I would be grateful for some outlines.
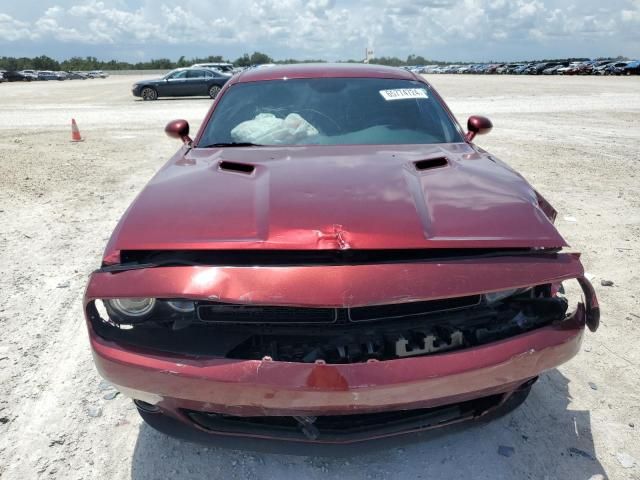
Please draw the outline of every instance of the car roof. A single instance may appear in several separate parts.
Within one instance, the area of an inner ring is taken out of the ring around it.
[[[307,64],[277,65],[269,68],[259,68],[246,70],[237,76],[235,82],[240,83],[281,79],[324,78],[383,78],[415,80],[415,75],[407,70],[399,68],[377,65],[346,63],[309,63]]]

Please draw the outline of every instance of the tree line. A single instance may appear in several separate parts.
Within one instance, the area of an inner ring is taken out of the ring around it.
[[[153,59],[148,61],[132,63],[114,60],[104,61],[93,56],[81,57],[74,57],[61,61],[56,60],[45,55],[30,58],[26,57],[0,57],[0,70],[23,70],[27,69],[38,70],[69,71],[114,70],[166,70],[181,67],[186,67],[198,63],[231,63],[235,66],[244,67],[256,64],[275,63],[296,63],[300,61],[293,59],[275,61],[267,54],[255,51],[252,55],[245,54],[235,60],[231,61],[219,55],[213,55],[205,57],[196,57],[187,59],[184,55],[175,61],[167,58]],[[305,62],[319,62],[322,60],[305,60]]]
[[[232,61],[219,55],[192,58],[188,59],[183,55],[176,61],[165,58],[153,59],[148,61],[133,63],[114,60],[104,61],[92,56],[82,57],[73,57],[62,61],[58,61],[45,55],[32,58],[24,57],[0,57],[0,70],[23,70],[27,69],[38,70],[71,71],[112,70],[168,70],[180,67],[185,67],[198,63],[230,63],[238,67],[246,67],[252,65],[270,63],[284,64],[318,62],[322,63],[325,60],[316,60],[312,59],[302,60],[293,59],[275,60],[267,54],[256,51],[250,55],[246,53]],[[370,59],[370,63],[392,66],[425,65],[450,65],[456,63],[428,59],[418,55],[409,55],[405,60],[398,57],[379,57]],[[570,58],[566,59],[557,59],[537,60],[541,62],[552,61],[584,61],[589,59],[583,58]],[[350,63],[361,63],[362,59],[357,60],[345,60]],[[624,61],[625,57],[620,56],[616,58]],[[483,63],[501,63],[495,61]],[[471,62],[457,62],[458,64]]]

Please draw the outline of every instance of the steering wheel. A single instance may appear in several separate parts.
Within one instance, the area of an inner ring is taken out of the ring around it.
[[[343,132],[343,128],[333,119],[327,115],[317,110],[309,108],[299,109],[295,112],[299,114],[322,133],[327,134],[327,128],[324,128],[328,125],[327,121],[331,123],[335,128],[339,132]],[[324,123],[324,126],[320,125],[317,125],[312,121],[302,115],[302,112],[309,112],[315,117],[319,119],[323,119],[321,123]],[[330,127],[329,131],[332,129]]]

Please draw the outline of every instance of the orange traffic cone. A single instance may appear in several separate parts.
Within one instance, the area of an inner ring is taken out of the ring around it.
[[[72,119],[71,126],[71,141],[74,142],[79,142],[83,141],[82,137],[81,136],[76,122],[75,119]]]

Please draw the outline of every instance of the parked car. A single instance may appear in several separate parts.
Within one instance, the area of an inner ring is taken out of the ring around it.
[[[507,66],[505,74],[516,74],[520,69],[524,69],[528,66],[525,64],[518,63],[516,64],[511,64]]]
[[[133,96],[140,97],[144,100],[155,100],[160,97],[183,96],[208,96],[215,98],[223,86],[231,77],[212,69],[202,68],[180,68],[173,70],[163,77],[158,79],[146,80],[135,83],[132,88]]]
[[[483,73],[488,74],[493,74],[497,73],[497,69],[503,66],[503,64],[491,64],[487,66]]]
[[[516,63],[512,63],[510,64],[506,64],[501,66],[496,69],[496,73],[499,74],[508,74],[512,73],[518,68],[522,66],[522,64]]]
[[[62,80],[62,78],[54,72],[52,71],[39,71],[38,74],[38,80]]]
[[[561,75],[574,75],[578,73],[579,71],[580,66],[583,62],[571,62],[570,64],[561,66],[556,70],[556,74]]]
[[[598,62],[594,61],[585,61],[578,65],[577,69],[576,74],[581,75],[590,75],[593,73],[593,69],[598,65]]]
[[[88,78],[86,74],[81,72],[75,71],[70,71],[65,73],[67,73],[67,78],[71,80],[76,79],[80,79],[85,80]]]
[[[526,70],[526,73],[533,75],[539,75],[543,73],[543,71],[549,68],[557,66],[562,64],[555,62],[541,62],[543,63],[538,63],[531,66]]]
[[[520,75],[521,74],[527,74],[529,69],[534,65],[530,64],[524,64],[519,67],[515,68],[512,73]]]
[[[32,76],[26,75],[25,75],[17,71],[6,71],[3,75],[4,77],[8,82],[25,81],[29,82],[33,80]]]
[[[635,60],[637,61],[632,61],[626,64],[622,69],[621,75],[639,75],[640,73],[640,61]]]
[[[99,78],[103,78],[103,79],[108,77],[108,74],[106,73],[101,70],[95,70],[87,72],[87,78],[92,78],[90,79]]]
[[[615,64],[617,62],[605,62],[593,67],[592,70],[592,74],[595,75],[603,75],[608,74],[607,70]]]
[[[230,76],[234,73],[234,68],[232,64],[228,63],[203,63],[199,64],[195,64],[190,68],[205,68],[214,69],[222,73],[227,74]]]
[[[5,71],[4,70],[0,70],[0,83],[4,82],[8,82],[8,78],[7,80],[4,76]]]
[[[625,69],[630,62],[628,61],[624,61],[620,62],[615,62],[608,65],[604,70],[604,75],[622,75],[625,71]]]
[[[186,120],[170,121],[165,132],[185,143],[130,205],[110,238],[99,269],[91,274],[83,303],[93,355],[98,371],[121,392],[132,396],[145,421],[164,432],[196,439],[247,437],[295,442],[347,443],[423,430],[503,411],[524,401],[539,374],[570,359],[580,351],[585,325],[596,331],[600,313],[593,288],[585,277],[579,255],[562,249],[567,245],[553,224],[557,212],[525,179],[506,164],[473,144],[474,136],[489,132],[492,126],[487,117],[471,116],[465,133],[434,89],[421,77],[400,68],[344,64],[306,64],[247,70],[228,81],[193,140]],[[577,279],[585,298],[576,300],[560,283]],[[176,73],[195,71],[179,69],[157,83],[166,85]]]
[[[19,72],[26,77],[28,77],[32,80],[37,80],[38,78],[37,72],[34,70],[23,70]]]
[[[566,67],[568,65],[565,63],[563,64],[557,64],[547,68],[542,71],[543,76],[544,75],[555,75],[559,74],[559,70]]]

